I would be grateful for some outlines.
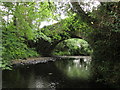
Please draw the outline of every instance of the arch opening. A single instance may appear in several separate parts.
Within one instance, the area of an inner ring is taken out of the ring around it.
[[[58,43],[54,49],[52,53],[52,55],[69,55],[67,56],[72,55],[77,56],[82,55],[86,56],[91,55],[93,51],[92,50],[89,44],[86,40],[78,38],[72,38],[70,39],[64,40]]]

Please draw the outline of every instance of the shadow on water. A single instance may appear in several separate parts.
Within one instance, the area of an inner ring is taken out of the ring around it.
[[[91,66],[91,61],[90,59],[82,58],[74,59],[70,58],[72,59],[59,59],[53,62],[54,61],[51,61],[46,63],[42,63],[34,65],[17,66],[16,65],[12,71],[6,71],[8,70],[3,71],[3,88],[103,88],[107,87],[107,85],[95,82],[96,77],[99,77],[98,72],[100,70],[93,69],[92,70],[93,66]],[[100,81],[100,80],[101,79],[97,80]],[[97,69],[99,69],[98,67]],[[97,71],[97,75],[96,73]]]

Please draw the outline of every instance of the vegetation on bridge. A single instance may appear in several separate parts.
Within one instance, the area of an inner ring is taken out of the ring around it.
[[[52,54],[52,52],[59,43],[65,40],[73,38],[77,38],[87,40],[88,36],[92,31],[92,28],[90,27],[80,19],[78,19],[76,14],[72,14],[74,15],[71,15],[65,19],[64,20],[60,20],[59,22],[52,25],[46,26],[37,31],[36,42],[33,41],[35,40],[29,40],[28,42],[30,47],[32,47],[36,48],[37,52],[38,52],[42,55],[44,56],[48,56]],[[70,42],[73,43],[75,42]]]

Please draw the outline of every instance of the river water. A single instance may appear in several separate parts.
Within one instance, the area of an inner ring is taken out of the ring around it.
[[[62,88],[97,88],[106,87],[106,86],[99,83],[96,83],[94,80],[94,76],[91,69],[91,60],[88,58],[73,58],[69,59],[68,58],[64,59],[58,59],[54,61],[50,61],[45,63],[41,63],[33,65],[24,65],[14,66],[13,70],[9,71],[9,70],[2,71],[3,75],[2,74],[3,79],[2,84],[3,82],[3,88],[55,88],[53,89]]]

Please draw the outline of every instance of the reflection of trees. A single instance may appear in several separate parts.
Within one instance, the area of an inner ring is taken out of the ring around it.
[[[85,58],[84,59],[80,58],[82,59],[67,60],[61,61],[57,63],[56,64],[57,67],[62,71],[64,71],[62,72],[68,76],[68,77],[73,78],[88,79],[90,76],[90,60]]]
[[[5,83],[3,83],[3,87],[7,87],[7,88],[25,88],[28,87],[28,83],[29,83],[29,77],[30,77],[30,75],[28,75],[29,74],[29,72],[26,72],[26,75],[24,73],[21,73],[21,71],[19,69],[13,70],[13,71],[5,71],[3,72],[3,82],[5,82]],[[24,72],[24,71],[23,71]],[[28,76],[27,75],[28,75]]]
[[[51,85],[51,84],[48,79],[47,77],[42,77],[41,73],[40,75],[36,75],[35,72],[37,71],[33,69],[35,68],[28,68],[30,69],[26,68],[19,68],[12,71],[7,71],[5,72],[4,70],[3,75],[3,83],[4,81],[3,85],[4,89],[5,87],[8,88],[51,88],[49,87],[54,86],[56,85],[53,85],[54,83]]]

